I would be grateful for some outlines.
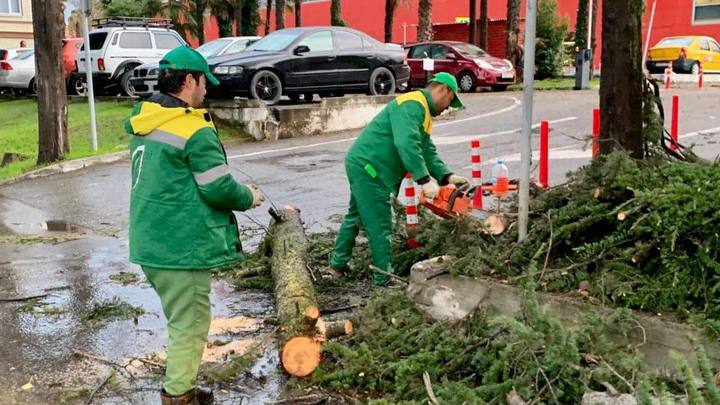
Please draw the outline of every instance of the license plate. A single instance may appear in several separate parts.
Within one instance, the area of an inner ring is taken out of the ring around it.
[[[504,79],[512,79],[514,77],[513,73],[502,73],[502,76],[500,76]]]

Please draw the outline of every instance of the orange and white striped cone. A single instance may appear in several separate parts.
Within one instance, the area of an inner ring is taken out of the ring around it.
[[[475,193],[473,199],[473,209],[477,209],[479,210],[483,209],[483,202],[481,172],[481,165],[480,144],[480,140],[471,140],[471,147],[472,153],[471,157],[472,177],[473,185],[475,188]]]
[[[666,89],[670,89],[671,87],[672,71],[672,67],[671,66],[667,66],[665,70],[665,87]]]
[[[699,77],[698,81],[699,89],[702,89],[703,87],[703,66],[701,62],[699,65]]]
[[[407,174],[403,180],[403,186],[405,198],[406,223],[407,235],[407,244],[410,249],[416,249],[422,245],[413,238],[416,229],[419,225],[418,208],[418,201],[416,195],[416,188],[415,183],[412,179],[411,175]]]

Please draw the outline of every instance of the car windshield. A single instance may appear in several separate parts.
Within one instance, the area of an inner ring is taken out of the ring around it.
[[[246,48],[247,51],[257,51],[272,52],[284,50],[301,35],[301,31],[278,31],[263,38]]]
[[[479,57],[488,56],[488,54],[482,49],[474,45],[470,44],[458,44],[453,46],[456,50],[465,55],[473,57]]]
[[[211,57],[216,56],[233,40],[231,39],[219,39],[207,43],[197,48],[196,51],[200,53],[203,57],[207,58]]]
[[[684,37],[682,38],[668,38],[661,41],[656,47],[687,47],[691,45],[694,39],[690,38]]]

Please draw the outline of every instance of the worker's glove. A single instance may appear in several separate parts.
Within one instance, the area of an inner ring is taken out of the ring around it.
[[[453,174],[451,174],[448,178],[448,183],[451,184],[458,186],[469,184],[469,180],[467,178]]]
[[[265,200],[265,198],[256,185],[252,184],[248,185],[252,193],[253,197],[252,209],[253,208],[255,208],[261,205]]]
[[[436,180],[431,178],[427,183],[422,184],[422,192],[424,197],[431,200],[437,197],[440,191],[440,187]]]

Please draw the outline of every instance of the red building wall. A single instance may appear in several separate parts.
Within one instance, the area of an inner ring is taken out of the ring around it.
[[[657,10],[650,42],[651,46],[664,37],[674,35],[708,35],[720,40],[720,24],[694,25],[692,21],[693,9],[693,0],[657,0]],[[384,39],[384,8],[385,0],[344,0],[342,8],[344,21],[350,26],[366,33],[380,40]],[[393,32],[393,42],[402,43],[405,33],[405,41],[410,42],[416,41],[416,29],[413,25],[417,24],[418,16],[418,0],[409,0],[405,5],[401,4],[396,11]],[[433,13],[432,18],[434,24],[444,24],[455,23],[456,17],[469,17],[468,0],[433,0]],[[330,24],[330,0],[320,0],[304,3],[302,7],[303,26],[322,26]],[[558,0],[558,12],[569,22],[570,32],[574,31],[578,0]],[[507,0],[490,0],[488,13],[491,20],[504,20],[506,15]],[[206,24],[206,36],[208,40],[218,37],[218,29],[213,17]],[[643,25],[646,30],[653,0],[647,0],[646,14]],[[286,27],[294,27],[294,17],[291,12],[286,12]],[[491,29],[491,49],[499,47],[493,34],[498,30]],[[601,42],[602,29],[598,15],[597,39]],[[600,54],[599,49],[595,56],[595,66],[600,64]],[[521,18],[525,18],[525,0],[522,1]],[[271,29],[275,30],[274,11],[271,20]],[[599,13],[602,13],[602,0],[596,0],[600,2]],[[265,10],[261,9],[261,15],[264,20]],[[265,30],[261,25],[260,34]],[[404,24],[408,25],[404,31]]]

